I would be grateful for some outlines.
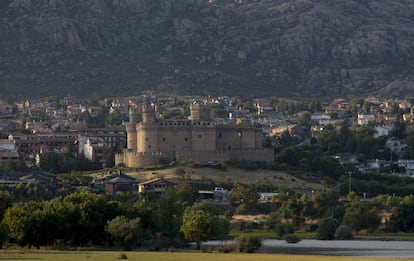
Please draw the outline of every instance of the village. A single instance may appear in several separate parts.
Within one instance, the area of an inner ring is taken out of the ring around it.
[[[168,97],[148,96],[87,100],[66,97],[61,100],[53,97],[20,103],[1,103],[0,192],[2,221],[0,242],[7,248],[17,244],[37,247],[58,244],[65,246],[119,245],[128,241],[115,241],[119,225],[135,225],[134,240],[129,247],[143,247],[154,251],[173,246],[180,248],[188,247],[187,240],[195,242],[198,250],[207,239],[234,237],[236,242],[246,236],[258,242],[251,251],[256,251],[261,245],[261,238],[248,233],[271,233],[271,238],[283,238],[286,242],[297,243],[302,239],[295,234],[320,239],[347,239],[386,232],[409,232],[412,219],[409,214],[413,206],[414,144],[413,133],[414,99],[390,100],[381,101],[375,98],[336,99],[331,101],[301,100],[274,98],[243,99],[235,97]],[[208,218],[210,230],[202,231],[203,238],[195,238],[186,232],[202,228],[191,223],[192,218]],[[222,251],[245,251],[237,244]]]
[[[395,100],[370,97],[366,98],[338,99],[329,102],[315,101],[299,101],[275,98],[242,99],[235,97],[194,97],[144,96],[146,97],[110,98],[99,100],[77,99],[73,97],[67,97],[60,99],[53,97],[30,101],[8,103],[3,101],[0,105],[0,131],[2,139],[0,141],[0,184],[5,185],[32,182],[56,186],[56,174],[64,172],[43,164],[48,159],[48,155],[69,155],[76,159],[81,158],[89,162],[89,169],[110,169],[115,167],[115,155],[122,152],[127,146],[127,131],[125,126],[128,122],[131,108],[140,108],[145,100],[154,107],[156,120],[177,119],[187,119],[190,115],[190,104],[196,100],[210,106],[209,116],[214,124],[228,126],[240,119],[244,119],[261,132],[261,147],[272,151],[271,162],[276,156],[287,134],[295,146],[300,147],[310,145],[327,128],[332,128],[337,131],[344,127],[350,130],[367,126],[373,129],[372,138],[386,137],[385,142],[380,154],[382,158],[370,158],[343,152],[333,149],[330,156],[341,164],[353,165],[359,171],[387,172],[393,175],[414,176],[414,156],[410,151],[411,144],[406,144],[405,140],[397,135],[391,136],[399,125],[403,126],[405,133],[410,134],[414,129],[414,99],[410,98]],[[137,188],[140,182],[144,185],[158,183],[160,189],[171,185],[170,181],[160,180],[148,181],[135,179],[123,174],[113,174],[110,170],[108,176],[94,180],[99,192],[112,193],[126,192],[136,194],[144,192]],[[208,158],[198,159],[198,163],[210,165],[217,162],[217,158]],[[201,197],[214,197],[213,190]],[[65,173],[72,172],[69,166]],[[332,147],[334,143],[327,145]]]

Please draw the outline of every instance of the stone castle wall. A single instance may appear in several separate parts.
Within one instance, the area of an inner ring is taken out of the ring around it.
[[[128,167],[136,168],[144,166],[153,165],[157,164],[163,161],[171,161],[175,159],[174,153],[168,152],[138,152],[125,149],[123,153],[119,153],[115,155],[115,165],[124,164]]]
[[[230,151],[220,150],[222,151],[184,151],[178,152],[176,153],[176,157],[177,161],[198,162],[202,163],[204,162],[213,161],[217,161],[230,160],[231,156],[231,155]]]
[[[136,124],[137,118],[134,111],[130,111],[130,119],[131,123],[126,124],[127,136],[127,148],[123,153],[115,155],[115,164],[124,164],[128,167],[141,167],[147,165],[153,165],[159,163],[164,160],[170,161],[207,162],[213,161],[234,160],[273,161],[273,151],[270,149],[262,149],[262,133],[247,121],[240,120],[235,123],[218,125],[209,117],[210,111],[210,107],[198,104],[191,104],[191,119],[165,120],[156,120],[154,112],[154,108],[149,105],[144,105],[142,111],[142,121]]]

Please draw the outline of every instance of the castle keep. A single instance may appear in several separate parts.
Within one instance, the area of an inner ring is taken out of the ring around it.
[[[209,162],[227,160],[241,160],[264,161],[268,162],[273,161],[273,150],[262,148],[262,131],[254,127],[246,120],[239,119],[233,123],[218,123],[210,117],[210,106],[201,102],[195,102],[190,105],[190,115],[189,119],[157,119],[154,106],[150,104],[144,104],[142,107],[142,121],[138,122],[139,115],[137,108],[131,108],[129,112],[129,123],[126,124],[127,138],[127,148],[121,153],[115,155],[115,165],[124,164],[128,167],[141,167],[167,161],[179,161],[198,162],[202,163]]]

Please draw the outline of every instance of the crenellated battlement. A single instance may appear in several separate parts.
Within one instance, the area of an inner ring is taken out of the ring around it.
[[[210,118],[210,105],[199,101],[190,105],[191,114],[189,119],[159,119],[155,117],[155,105],[148,103],[144,104],[142,108],[142,122],[135,122],[137,118],[136,110],[130,111],[130,123],[126,123],[127,137],[127,148],[123,153],[115,155],[115,164],[124,164],[128,167],[141,167],[147,165],[151,165],[173,160],[195,162],[203,162],[229,160],[273,161],[273,149],[263,149],[261,143],[262,139],[260,130],[251,125],[249,121],[238,121],[234,124],[218,124]]]

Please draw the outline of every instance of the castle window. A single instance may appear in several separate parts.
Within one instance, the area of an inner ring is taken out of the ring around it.
[[[162,141],[166,141],[166,138],[162,138]]]
[[[151,145],[149,145],[148,148],[151,148]]]
[[[185,137],[185,141],[188,141],[188,139],[189,138]]]
[[[230,146],[228,146],[228,148],[230,151],[232,147]]]
[[[145,138],[145,141],[148,141],[148,138]]]
[[[199,133],[198,138],[200,138],[201,140],[202,137],[201,133],[200,135]]]
[[[175,149],[175,145],[173,145],[172,148]]]
[[[220,138],[222,137],[222,133],[220,132],[218,135],[219,139]]]
[[[177,125],[176,121],[175,123],[174,121],[174,125]]]

